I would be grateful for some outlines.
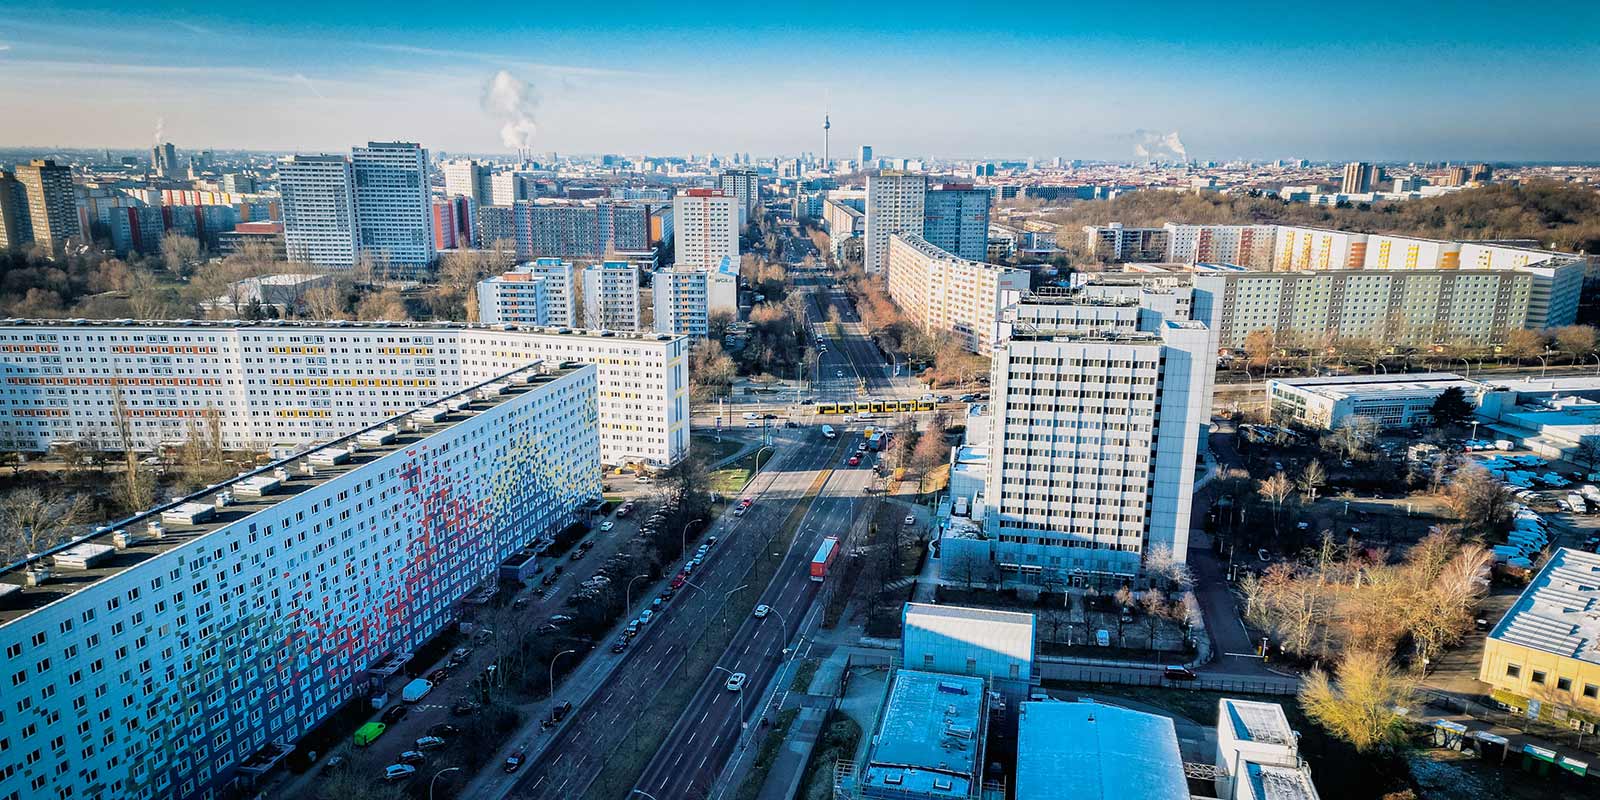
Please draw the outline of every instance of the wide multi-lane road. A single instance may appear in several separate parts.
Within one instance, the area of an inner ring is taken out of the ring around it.
[[[841,432],[845,444],[819,496],[801,522],[795,541],[776,576],[758,600],[773,610],[765,618],[745,617],[716,667],[701,679],[696,693],[635,787],[656,799],[705,797],[729,758],[756,732],[746,726],[760,725],[767,686],[781,671],[789,647],[797,646],[800,633],[813,625],[821,583],[809,579],[810,558],[826,536],[844,537],[857,515],[872,474],[866,462],[855,468],[845,464],[852,438]],[[747,677],[741,690],[726,688],[731,674],[742,674]]]
[[[497,780],[482,788],[485,795],[524,798],[581,798],[619,746],[629,741],[640,718],[669,680],[701,681],[702,675],[674,675],[706,625],[714,622],[729,590],[737,587],[756,558],[795,510],[811,500],[813,487],[836,462],[836,442],[824,440],[816,429],[780,430],[777,436],[778,452],[742,495],[755,498],[755,506],[741,518],[726,513],[711,531],[720,541],[691,579],[699,588],[685,587],[638,636],[615,671],[572,712],[550,739],[532,743],[540,750],[512,786]],[[809,552],[786,559],[778,574],[786,574],[795,559],[809,559]]]

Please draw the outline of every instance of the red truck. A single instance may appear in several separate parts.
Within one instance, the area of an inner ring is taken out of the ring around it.
[[[828,537],[823,540],[810,564],[810,580],[821,582],[825,577],[839,550],[839,539],[835,537]]]

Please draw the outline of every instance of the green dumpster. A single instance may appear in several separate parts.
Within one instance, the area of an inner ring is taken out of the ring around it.
[[[1564,756],[1559,759],[1559,764],[1560,768],[1580,777],[1586,777],[1588,766],[1587,762],[1577,760]]]
[[[1522,767],[1523,771],[1543,776],[1549,776],[1552,763],[1556,762],[1557,754],[1553,751],[1526,743],[1523,747],[1523,758]]]

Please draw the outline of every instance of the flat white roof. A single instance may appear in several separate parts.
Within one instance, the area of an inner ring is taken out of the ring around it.
[[[1031,613],[917,603],[907,603],[904,608],[904,626],[908,634],[913,628],[959,642],[969,643],[988,651],[1000,653],[1022,663],[1031,663],[1033,654],[1035,619]]]
[[[1569,548],[1559,548],[1548,560],[1511,608],[1489,634],[1491,638],[1594,664],[1600,664],[1600,555]]]
[[[967,797],[971,784],[977,781],[982,766],[979,762],[984,732],[983,710],[986,690],[982,678],[940,674],[902,669],[895,672],[889,696],[883,708],[868,763],[867,783],[875,785],[899,786],[912,785],[953,797]]]
[[[1253,800],[1318,800],[1318,795],[1307,769],[1260,764],[1246,761],[1242,771],[1249,794],[1245,795]]]
[[[1186,800],[1190,797],[1174,726],[1170,718],[1096,703],[1047,701],[1021,703],[1019,721],[1016,800],[1120,800],[1127,797],[1143,800]]]
[[[1397,399],[1405,395],[1421,395],[1438,394],[1454,386],[1474,394],[1482,388],[1482,384],[1451,373],[1425,373],[1421,374],[1363,376],[1333,376],[1269,381],[1269,386],[1282,386],[1334,400],[1360,400],[1372,398]]]
[[[1281,704],[1224,698],[1219,701],[1220,720],[1231,727],[1235,740],[1291,746],[1297,743]]]

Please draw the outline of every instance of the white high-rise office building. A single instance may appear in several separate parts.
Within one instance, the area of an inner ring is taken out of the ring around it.
[[[993,542],[993,558],[1008,579],[1038,580],[1045,571],[1069,584],[1137,574],[1150,548],[1163,547],[1181,561],[1186,553],[1198,442],[1208,420],[1216,351],[1205,325],[1142,313],[1137,299],[1108,296],[1024,296],[1007,308],[992,362],[988,477],[985,490],[985,525]]]
[[[736,264],[739,259],[739,204],[737,198],[718,189],[691,189],[674,197],[674,247],[676,266],[679,270],[708,270],[717,268],[724,258],[731,258]]]
[[[312,156],[294,156],[280,160],[277,165],[287,258],[291,261],[311,263],[328,268],[349,268],[354,266],[360,247],[356,218],[354,175],[350,161],[341,155],[316,155]]]
[[[463,196],[470,197],[476,206],[489,205],[493,197],[491,175],[488,165],[471,159],[453,159],[444,162],[441,167],[444,179],[444,189],[446,197]]]
[[[753,169],[725,170],[718,178],[720,189],[737,200],[739,209],[738,222],[741,229],[746,226],[759,214],[761,205],[761,186],[759,174]]]
[[[893,234],[907,232],[921,235],[923,231],[925,202],[928,186],[926,175],[898,172],[886,172],[879,175],[869,177],[865,212],[866,218],[863,248],[863,264],[866,274],[882,274],[888,265],[889,240]]]
[[[401,142],[369,142],[368,146],[352,148],[352,159],[358,239],[361,251],[385,259],[398,274],[415,274],[431,265],[435,256],[429,183],[427,150],[418,144]]]
[[[597,330],[632,331],[639,329],[640,304],[639,268],[630,262],[606,262],[583,269],[583,315],[586,327]]]

